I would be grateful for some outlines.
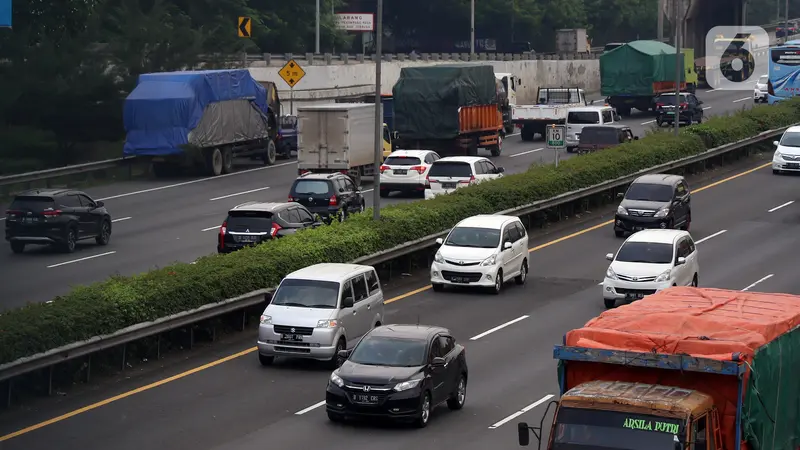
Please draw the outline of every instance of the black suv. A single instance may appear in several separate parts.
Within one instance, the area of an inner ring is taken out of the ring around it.
[[[584,127],[581,131],[579,140],[579,144],[576,151],[580,154],[592,152],[597,150],[615,146],[624,143],[628,143],[638,139],[633,133],[630,127],[625,125],[595,125]]]
[[[102,201],[95,201],[83,192],[65,189],[44,189],[28,191],[17,195],[8,209],[5,230],[5,239],[10,242],[13,253],[22,253],[28,244],[45,245],[55,245],[67,254],[75,251],[77,241],[94,238],[98,245],[107,245],[110,241],[112,226],[112,220]]]
[[[313,228],[321,225],[307,209],[301,205],[294,203],[271,203],[249,202],[237,206],[230,210],[219,231],[217,249],[219,253],[227,253],[265,241],[293,234],[300,229]]]
[[[288,202],[295,202],[304,206],[313,214],[317,214],[325,220],[330,222],[335,218],[341,222],[351,213],[363,212],[365,208],[365,201],[360,189],[349,176],[339,173],[306,173],[299,176],[292,185],[288,198]]]
[[[690,125],[694,122],[701,123],[704,117],[704,112],[702,106],[703,102],[698,99],[694,94],[682,92],[679,97],[678,109],[679,115],[679,122]],[[655,98],[655,108],[657,115],[656,122],[659,127],[666,123],[669,125],[673,124],[675,120],[676,104],[676,97],[674,93],[662,94]]]
[[[688,184],[682,176],[666,174],[652,174],[639,177],[630,185],[615,215],[614,232],[617,237],[623,237],[626,232],[634,232],[648,228],[654,228],[673,229],[677,227],[688,231],[691,223],[691,213],[690,194]]]

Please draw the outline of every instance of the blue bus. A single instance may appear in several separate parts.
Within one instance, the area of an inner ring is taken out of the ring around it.
[[[767,100],[770,105],[785,99],[800,95],[800,40],[794,40],[770,49],[770,55],[768,75],[768,93]]]

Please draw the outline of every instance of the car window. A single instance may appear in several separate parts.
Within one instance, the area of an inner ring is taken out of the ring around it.
[[[375,366],[404,367],[413,367],[425,365],[426,341],[413,339],[372,336],[368,335],[357,344],[348,360],[352,363]]]
[[[483,161],[479,161],[474,163],[474,171],[476,175],[488,174],[487,173],[486,166],[481,162]]]
[[[416,157],[400,156],[390,156],[384,161],[384,165],[391,166],[414,166],[420,164],[420,159]]]
[[[500,242],[500,230],[492,228],[466,227],[455,227],[449,234],[443,245],[474,248],[497,248]]]
[[[301,222],[303,223],[314,222],[314,219],[310,212],[303,208],[295,208],[299,217]]]
[[[375,294],[381,290],[379,280],[375,271],[372,270],[366,273],[368,287],[371,294]]]
[[[688,184],[684,181],[682,181],[681,184],[682,185],[685,192],[689,193],[689,188]]]
[[[266,211],[238,211],[234,210],[229,212],[225,222],[228,230],[234,232],[251,232],[255,233],[262,232],[270,232],[273,222],[273,213]]]
[[[633,134],[631,130],[626,130],[625,133],[626,139],[629,140],[633,140]]]
[[[345,189],[346,192],[352,192],[356,190],[354,183],[348,178],[343,178],[345,179],[342,179]]]
[[[473,175],[471,165],[465,162],[449,161],[445,161],[439,160],[432,165],[429,174],[429,176],[433,178],[438,177],[451,177],[468,178]]]
[[[438,340],[439,342],[440,350],[443,356],[447,355],[455,348],[454,341],[451,337],[445,336],[439,336]]]
[[[301,221],[299,213],[297,212],[297,208],[292,208],[287,211],[280,213],[281,218],[285,218],[289,223],[301,223]]]
[[[335,282],[301,279],[284,279],[271,299],[270,304],[291,307],[335,309],[337,305],[337,296],[339,289],[339,283]]]
[[[348,297],[350,297],[354,298],[355,303],[355,299],[353,293],[353,289],[351,284],[349,280],[345,283],[343,290],[342,291],[341,299],[343,300]]]
[[[357,302],[365,300],[369,295],[364,275],[362,274],[351,279],[354,293],[354,301]]]
[[[436,357],[440,357],[445,356],[441,353],[442,349],[441,346],[439,342],[438,337],[434,337],[431,343],[430,359],[431,361]]]
[[[57,198],[57,202],[60,208],[78,208],[82,207],[77,195],[64,195]]]
[[[388,127],[384,127],[383,130],[383,137],[384,141],[389,142],[391,142],[391,136]]]
[[[688,255],[690,255],[695,252],[696,248],[695,244],[692,238],[691,237],[687,237],[688,249]]]
[[[663,202],[670,202],[672,199],[674,191],[672,186],[668,185],[641,183],[632,183],[625,195],[625,199],[632,200]]]
[[[678,196],[682,196],[686,194],[686,190],[684,185],[681,183],[679,183],[676,187],[676,193]]]
[[[87,196],[82,194],[78,194],[77,196],[81,202],[82,206],[89,207],[93,207],[97,204],[95,202]]]
[[[487,172],[487,173],[492,174],[496,174],[497,170],[496,166],[491,162],[487,160],[483,160],[485,161],[481,161],[485,164]]]
[[[522,238],[526,236],[527,234],[525,227],[520,222],[516,222],[515,225],[520,236],[520,238]]]
[[[659,264],[668,264],[672,262],[673,258],[673,244],[642,242],[626,242],[621,247],[616,257],[615,261],[626,262],[646,263]]]
[[[510,242],[515,242],[519,240],[520,236],[518,231],[514,224],[509,224],[506,228]]]
[[[603,122],[606,123],[611,123],[613,120],[612,112],[609,110],[603,110],[602,113]]]
[[[294,194],[305,195],[310,195],[315,194],[322,195],[330,193],[330,185],[328,181],[322,180],[297,180],[292,190]]]
[[[600,115],[595,111],[573,111],[568,113],[567,119],[567,123],[574,124],[600,124]]]
[[[597,144],[615,144],[619,142],[619,135],[617,129],[612,127],[597,126],[595,127],[587,127],[582,130],[579,139],[580,143]]]
[[[677,247],[676,256],[679,257],[687,257],[689,254],[689,246],[688,241],[684,238],[679,241]]]
[[[54,209],[54,200],[50,197],[26,196],[17,196],[9,207],[9,211],[18,211],[38,213],[46,210],[50,210]]]

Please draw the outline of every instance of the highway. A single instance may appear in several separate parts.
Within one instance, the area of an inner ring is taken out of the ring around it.
[[[336,425],[329,423],[321,404],[330,371],[310,363],[285,361],[263,369],[252,350],[253,340],[220,345],[142,375],[129,374],[125,379],[44,403],[44,410],[32,409],[0,415],[0,450],[78,449],[83,450],[171,449],[260,450],[266,447],[352,449],[378,445],[385,450],[430,449],[445,445],[467,450],[516,447],[516,421],[538,422],[550,396],[558,396],[555,362],[552,358],[552,345],[560,343],[563,335],[604,310],[599,283],[608,265],[603,255],[616,251],[623,240],[615,238],[606,216],[584,222],[563,227],[547,236],[530,236],[531,273],[526,286],[507,285],[500,296],[463,292],[433,293],[421,275],[403,290],[386,291],[388,323],[428,323],[448,327],[466,348],[470,374],[466,404],[462,411],[435,410],[429,427],[423,430],[365,425]],[[746,167],[730,168],[711,180],[690,182],[694,194],[692,234],[698,243],[701,286],[800,294],[795,268],[800,262],[795,246],[800,209],[797,193],[797,176],[774,176],[764,162],[749,162]]]
[[[261,166],[214,178],[185,178],[167,181],[161,180],[132,181],[88,189],[88,193],[95,199],[103,200],[114,218],[111,243],[105,247],[97,247],[92,240],[80,245],[74,254],[60,254],[48,248],[32,247],[21,255],[14,255],[6,244],[0,252],[0,264],[3,268],[0,278],[5,293],[0,300],[0,311],[33,302],[44,302],[69,292],[71,286],[100,281],[112,275],[132,275],[178,261],[191,262],[202,256],[215,252],[216,232],[229,208],[247,201],[285,201],[296,174],[296,163],[291,160],[279,160],[275,166],[265,167]],[[544,150],[544,141],[524,142],[516,135],[505,139],[503,155],[492,159],[509,173],[524,172],[532,163],[552,163],[555,154]],[[707,116],[729,113],[752,105],[752,87],[745,91],[719,91],[699,90],[697,96],[704,101]],[[654,117],[634,113],[632,117],[624,119],[623,123],[630,125],[636,135],[642,136],[654,126]],[[364,184],[368,207],[372,205],[371,181]],[[411,200],[396,198],[394,193],[390,199],[382,199],[382,205]],[[31,283],[31,274],[40,275],[43,282]],[[562,152],[561,157],[573,156]]]

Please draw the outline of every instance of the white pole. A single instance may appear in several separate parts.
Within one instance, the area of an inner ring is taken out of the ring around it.
[[[375,43],[376,53],[375,82],[375,106],[374,163],[373,213],[373,217],[376,221],[380,219],[380,166],[382,165],[383,147],[382,133],[383,129],[382,102],[381,90],[382,62],[382,28],[383,0],[377,0],[376,29]]]
[[[316,0],[316,24],[315,29],[316,27],[315,34],[315,53],[318,54],[320,53],[320,0]]]
[[[471,23],[470,32],[470,53],[471,55],[475,53],[475,0],[471,0],[470,19]]]

